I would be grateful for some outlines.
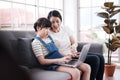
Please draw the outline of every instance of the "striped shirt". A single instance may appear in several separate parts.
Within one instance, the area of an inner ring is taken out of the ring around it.
[[[31,43],[33,51],[36,57],[40,56],[44,56],[48,54],[48,51],[45,47],[39,40],[35,39],[34,39],[32,43]],[[45,43],[48,43],[52,41],[48,38],[47,38],[43,40]]]

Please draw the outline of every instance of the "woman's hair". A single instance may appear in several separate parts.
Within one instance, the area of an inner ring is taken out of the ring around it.
[[[52,16],[57,17],[62,21],[62,17],[60,13],[56,10],[52,10],[54,11],[50,11],[47,18],[50,20],[50,19]]]
[[[37,31],[37,27],[46,28],[51,28],[51,23],[48,19],[44,18],[40,18],[34,23],[34,27],[35,31]]]

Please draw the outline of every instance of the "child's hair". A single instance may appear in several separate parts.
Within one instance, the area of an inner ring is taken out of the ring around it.
[[[51,24],[52,25],[50,21],[46,18],[42,17],[44,18],[40,18],[34,23],[34,27],[35,31],[37,31],[37,27],[46,28],[51,28]]]
[[[54,11],[50,11],[47,17],[49,19],[49,21],[52,16],[57,17],[62,21],[62,17],[60,13],[56,10],[52,10]]]

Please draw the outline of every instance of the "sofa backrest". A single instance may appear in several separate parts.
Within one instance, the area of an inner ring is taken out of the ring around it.
[[[103,44],[99,43],[90,43],[91,45],[89,50],[89,54],[90,53],[103,54]],[[77,51],[80,52],[81,51],[83,46],[88,43],[86,42],[78,42],[78,44]]]
[[[40,66],[37,60],[37,59],[34,54],[31,47],[31,43],[35,36],[35,32],[33,31],[19,31],[1,30],[0,33],[0,44],[6,48],[5,50],[7,50],[8,54],[10,54],[14,60],[19,64],[17,65],[21,65],[29,67],[29,68],[38,67]]]
[[[7,30],[9,31],[5,30],[1,30],[0,33],[0,46],[5,46],[3,47],[7,49],[4,50],[8,50],[7,51],[15,60],[18,64],[18,65],[22,65],[26,66],[30,68],[36,67],[40,67],[40,65],[32,50],[31,46],[31,42],[35,36],[35,32],[33,31],[13,31]],[[99,53],[103,53],[103,46],[100,44],[92,43],[92,44],[90,48],[89,52]],[[84,44],[87,44],[85,43],[80,43],[79,41],[77,49],[78,51],[82,51],[81,50]]]

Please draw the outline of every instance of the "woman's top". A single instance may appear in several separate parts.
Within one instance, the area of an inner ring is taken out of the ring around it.
[[[50,31],[50,35],[58,48],[60,53],[66,53],[66,55],[73,53],[71,51],[71,43],[69,38],[72,34],[71,30],[70,29],[65,27],[61,27],[59,32],[56,33],[52,31]]]

